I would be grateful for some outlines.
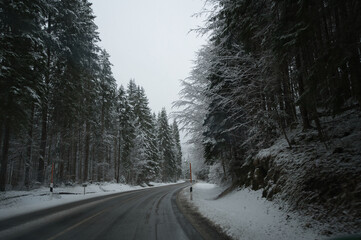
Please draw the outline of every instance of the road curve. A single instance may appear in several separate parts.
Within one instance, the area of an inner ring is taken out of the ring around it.
[[[0,221],[0,239],[87,239],[167,239],[202,239],[202,237],[189,222],[180,212],[176,204],[176,193],[188,184],[185,183],[136,191],[120,193],[64,205],[41,211]]]

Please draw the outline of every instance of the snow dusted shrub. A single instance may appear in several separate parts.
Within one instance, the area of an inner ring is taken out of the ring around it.
[[[213,184],[221,185],[224,175],[222,171],[222,167],[221,163],[215,163],[215,164],[210,166],[209,171],[208,178],[210,183],[215,183]]]
[[[208,179],[209,171],[209,167],[207,166],[204,167],[200,170],[196,172],[197,179],[199,180],[206,181],[207,183]]]

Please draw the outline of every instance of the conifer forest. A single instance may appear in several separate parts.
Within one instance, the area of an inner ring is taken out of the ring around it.
[[[113,181],[131,184],[139,184],[151,181],[176,181],[181,175],[181,150],[178,126],[175,121],[169,124],[166,109],[157,114],[151,112],[145,90],[130,79],[128,86],[118,86],[112,74],[109,54],[98,46],[99,36],[90,2],[83,0],[66,0],[62,1],[44,0],[28,0],[22,1],[0,0],[0,135],[1,155],[0,190],[15,188],[29,188],[35,185],[49,183],[53,165],[54,178],[56,183],[79,183],[91,181]]]
[[[260,150],[271,146],[278,137],[285,138],[290,149],[295,143],[288,137],[287,133],[298,126],[305,130],[316,129],[319,141],[327,143],[330,139],[322,118],[339,116],[351,109],[360,110],[361,96],[361,41],[361,5],[359,1],[334,1],[330,0],[314,1],[293,1],[247,0],[243,1],[221,0],[212,0],[213,7],[204,26],[195,30],[210,37],[208,43],[199,51],[190,76],[182,82],[181,100],[174,102],[176,106],[184,109],[176,113],[181,124],[191,135],[190,142],[195,144],[198,152],[203,152],[204,161],[211,165],[220,164],[225,178],[229,177],[236,182],[246,177],[241,167]]]

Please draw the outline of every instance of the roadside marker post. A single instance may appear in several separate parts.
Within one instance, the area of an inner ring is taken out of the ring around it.
[[[82,185],[84,188],[84,194],[85,196],[87,184],[85,183],[82,184]]]

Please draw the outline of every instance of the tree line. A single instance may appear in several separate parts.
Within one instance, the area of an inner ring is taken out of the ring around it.
[[[112,74],[109,54],[98,46],[99,38],[91,6],[87,0],[24,0],[20,1],[2,0],[0,4],[0,142],[1,149],[0,191],[4,191],[7,187],[32,187],[36,182],[41,184],[49,181],[52,163],[55,167],[55,178],[58,182],[113,181],[135,184],[156,180],[171,181],[177,180],[181,173],[181,150],[177,123],[169,124],[167,114],[164,108],[157,116],[150,110],[144,89],[131,80],[126,89],[122,85],[118,88]]]
[[[177,113],[180,122],[192,135],[191,141],[203,155],[205,162],[212,165],[218,164],[226,176],[231,177],[234,182],[248,174],[243,172],[241,166],[262,148],[268,147],[280,136],[284,136],[291,149],[293,144],[288,138],[287,131],[300,125],[306,132],[308,128],[317,130],[319,139],[327,145],[328,135],[323,126],[322,117],[338,115],[349,109],[360,109],[361,95],[361,14],[361,2],[356,0],[339,1],[329,0],[306,1],[268,0],[211,0],[212,7],[205,26],[197,30],[209,36],[208,44],[199,51],[193,70],[188,78],[182,81],[183,89],[180,93],[184,98],[174,104],[184,109]]]

